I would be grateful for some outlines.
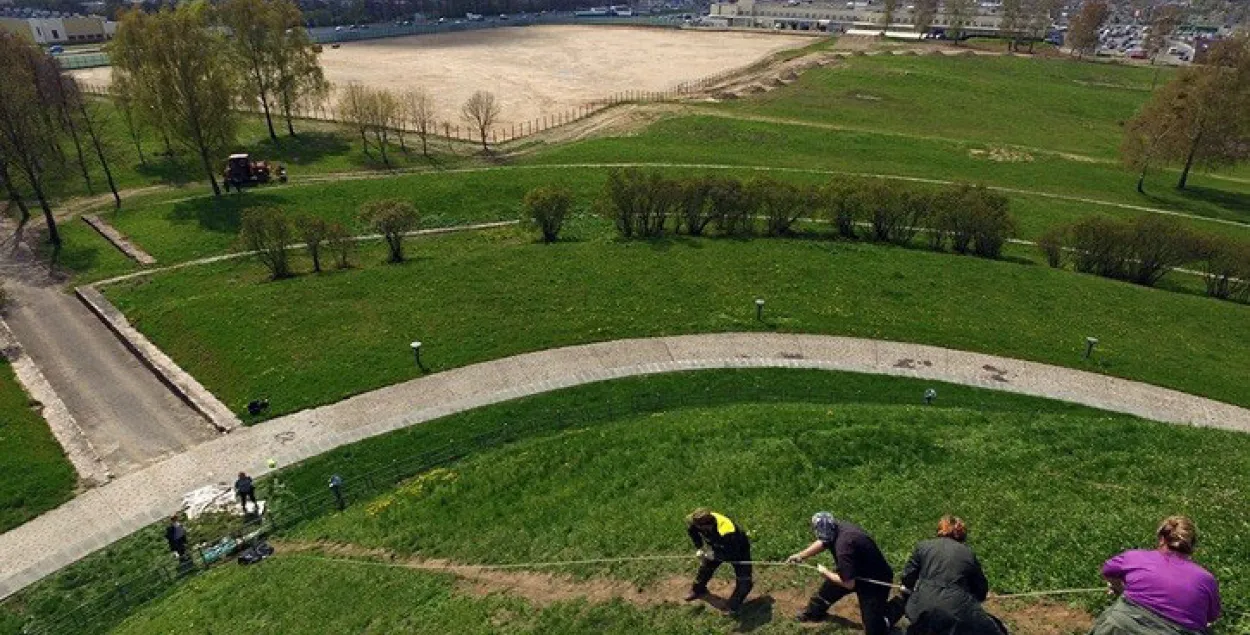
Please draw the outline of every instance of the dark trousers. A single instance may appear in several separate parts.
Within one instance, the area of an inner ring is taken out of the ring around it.
[[[889,615],[889,588],[862,582],[857,583],[855,592],[860,605],[861,619],[866,635],[887,635],[890,630],[886,620]],[[822,617],[826,615],[833,604],[853,592],[828,580],[825,580],[817,592],[810,600],[805,612],[811,617]]]
[[[246,504],[249,500],[253,503],[254,509],[258,509],[258,505],[254,490],[253,491],[241,492],[238,493],[239,501],[245,512],[248,510]]]
[[[752,566],[745,563],[731,562],[736,578],[734,589],[729,599],[727,608],[732,611],[738,609],[743,603],[753,587]],[[713,576],[715,572],[724,562],[717,559],[704,559],[697,573],[695,581],[691,589],[702,594],[707,592],[707,584]],[[743,560],[749,559],[748,555]]]

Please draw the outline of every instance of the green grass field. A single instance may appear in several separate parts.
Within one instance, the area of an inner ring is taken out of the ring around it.
[[[18,384],[9,363],[0,361],[0,468],[0,474],[5,475],[0,481],[0,532],[6,531],[66,501],[72,496],[76,481],[76,475],[44,420],[31,408],[30,399]]]
[[[634,379],[571,389],[476,411],[370,440],[293,468],[285,480],[298,490],[317,488],[328,473],[358,471],[475,431],[528,422],[540,413],[562,412],[558,427],[534,431],[507,445],[474,452],[454,465],[283,533],[283,541],[323,541],[464,563],[507,563],[689,552],[680,518],[694,506],[708,505],[730,514],[751,528],[756,559],[780,559],[808,542],[806,518],[823,508],[868,527],[896,567],[942,513],[958,512],[970,522],[973,543],[997,593],[1097,585],[1101,560],[1125,548],[1147,546],[1157,519],[1172,512],[1193,515],[1204,532],[1198,560],[1220,577],[1227,610],[1245,610],[1250,589],[1235,573],[1250,554],[1238,534],[1247,521],[1238,482],[1249,466],[1245,435],[1159,424],[1023,397],[939,385],[939,407],[915,406],[923,382],[819,372],[774,370],[697,373]],[[591,603],[573,600],[539,608],[506,593],[482,599],[455,589],[447,575],[312,561],[282,553],[272,562],[253,568],[223,567],[133,615],[117,633],[163,632],[180,625],[194,632],[340,632],[347,630],[438,632],[450,623],[463,632],[623,632],[630,627],[665,633],[727,632],[734,626],[698,607],[637,608],[623,602]],[[741,390],[775,395],[777,402],[667,408],[659,412],[582,420],[575,413],[587,404],[626,403],[632,391],[729,397]],[[691,574],[687,563],[636,563],[570,569],[577,580],[623,579],[646,591]],[[767,568],[757,574],[757,595],[793,596],[814,585],[810,576]],[[782,611],[760,602],[745,617],[762,633],[797,633]],[[232,602],[239,589],[254,589],[257,602]],[[1089,609],[1101,606],[1101,594],[1072,600]]]
[[[621,338],[688,333],[771,329],[786,332],[827,333],[928,343],[1078,367],[1153,383],[1244,405],[1249,403],[1241,378],[1250,370],[1240,349],[1227,343],[1250,336],[1250,307],[1151,289],[1041,267],[854,243],[813,240],[672,240],[653,243],[615,241],[597,221],[583,221],[566,242],[543,246],[522,230],[500,230],[412,241],[412,262],[388,267],[377,245],[362,252],[360,268],[269,283],[256,263],[238,261],[198,267],[105,288],[107,294],[145,334],[235,410],[260,395],[269,396],[275,416],[414,377],[406,343],[416,338],[426,342],[427,363],[435,371],[544,348]],[[1082,363],[1079,352],[1087,335],[1100,337],[1100,353],[1092,364]],[[770,319],[763,325],[754,319],[752,299],[767,297]]]

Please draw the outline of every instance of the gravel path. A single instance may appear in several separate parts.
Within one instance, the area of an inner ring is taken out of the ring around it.
[[[98,487],[29,523],[0,536],[0,599],[176,510],[183,493],[206,484],[228,481],[239,470],[263,476],[269,457],[286,465],[360,440],[464,410],[575,385],[630,376],[701,369],[782,367],[839,370],[922,378],[1059,399],[1162,421],[1250,432],[1250,410],[1154,386],[1061,367],[922,345],[832,336],[734,333],[616,341],[541,351],[450,370],[363,394],[334,404],[297,413],[211,440]]]

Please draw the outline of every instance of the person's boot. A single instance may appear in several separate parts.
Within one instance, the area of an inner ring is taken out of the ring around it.
[[[705,596],[708,592],[706,587],[702,587],[694,586],[684,599],[684,601],[689,602],[697,600]]]

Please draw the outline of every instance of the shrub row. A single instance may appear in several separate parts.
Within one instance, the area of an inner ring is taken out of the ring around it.
[[[1038,239],[1038,246],[1051,267],[1063,267],[1069,260],[1075,270],[1115,279],[1124,280],[1147,286],[1154,286],[1169,272],[1181,266],[1192,265],[1202,272],[1208,295],[1222,299],[1250,299],[1250,243],[1218,235],[1199,233],[1187,229],[1176,219],[1156,214],[1144,214],[1130,220],[1121,220],[1098,216],[1051,228]]]
[[[791,236],[801,218],[830,223],[835,234],[845,239],[863,239],[909,246],[922,231],[930,248],[998,258],[1003,246],[1016,230],[1016,223],[1008,211],[1008,198],[980,186],[960,184],[939,188],[910,186],[873,178],[841,178],[823,185],[802,186],[763,177],[741,180],[724,176],[667,177],[657,172],[626,169],[611,172],[598,206],[624,238],[656,238],[670,233],[698,236],[713,232],[726,236]]]
[[[357,240],[346,226],[311,215],[292,216],[280,208],[253,208],[245,211],[242,216],[239,238],[242,248],[253,253],[269,271],[272,279],[276,280],[289,277],[293,274],[289,259],[289,249],[299,241],[307,251],[312,262],[314,272],[322,272],[322,256],[328,251],[336,267],[343,269],[350,267]],[[406,233],[416,228],[419,218],[417,211],[410,203],[396,199],[370,201],[362,206],[359,215],[362,223],[379,233],[388,245],[390,263],[404,261],[403,242]]]

